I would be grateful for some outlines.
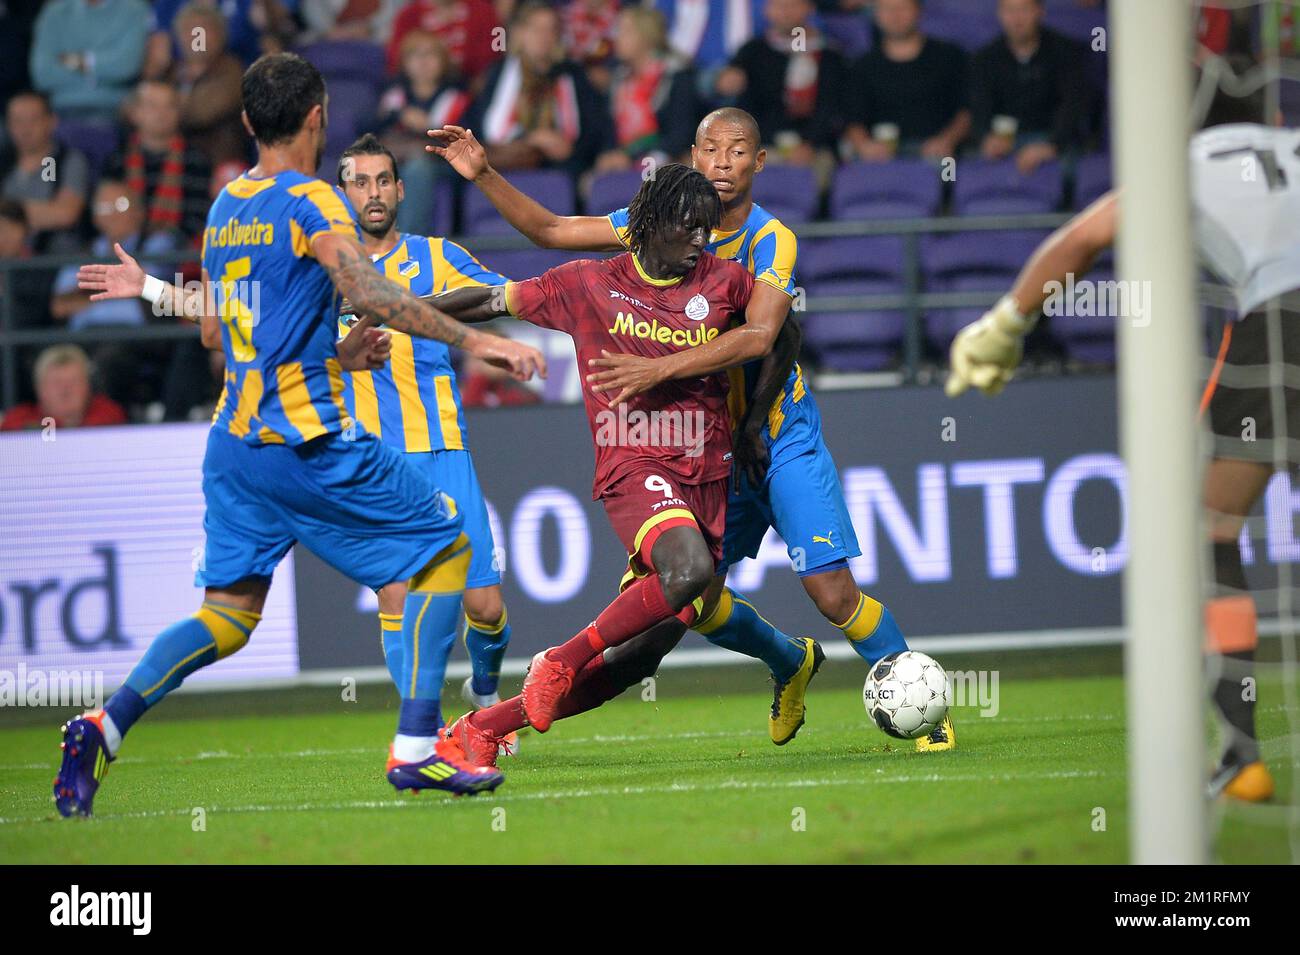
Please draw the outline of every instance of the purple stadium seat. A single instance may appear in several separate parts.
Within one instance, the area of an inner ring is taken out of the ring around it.
[[[1068,358],[1078,362],[1114,366],[1116,362],[1116,345],[1114,337],[1107,339],[1101,339],[1083,340],[1065,343],[1065,348]]]
[[[958,45],[972,52],[986,45],[999,35],[1001,28],[996,16],[997,0],[930,0],[924,7],[919,28],[926,34]]]
[[[377,90],[386,80],[385,51],[380,45],[364,41],[322,41],[301,47],[297,52],[316,67],[329,83],[332,102],[334,81],[340,79],[348,79],[366,82]]]
[[[921,254],[927,289],[932,292],[1005,292],[1011,285],[1024,263],[1048,233],[1041,230],[1026,231],[996,231],[953,234],[933,237],[922,243]],[[984,308],[933,309],[924,320],[926,337],[937,349],[945,350],[958,330],[981,315]]]
[[[455,188],[450,179],[438,179],[433,186],[433,208],[429,209],[424,221],[415,223],[414,231],[421,235],[435,235],[445,237],[455,233],[456,202]],[[335,166],[331,165],[329,169],[329,176],[333,178]]]
[[[858,162],[840,166],[835,172],[830,193],[830,214],[833,219],[877,219],[930,217],[938,214],[942,196],[942,184],[938,168],[924,160],[896,160],[886,164]]]
[[[454,230],[455,202],[455,190],[453,182],[448,179],[440,179],[435,183],[434,192],[434,205],[432,221],[433,235],[445,237],[452,234]]]
[[[510,250],[488,250],[480,252],[471,248],[471,250],[484,266],[498,272],[510,279],[520,280],[533,277],[576,258],[587,257],[581,254],[556,250],[534,249]]]
[[[1050,319],[1049,327],[1052,334],[1064,347],[1068,357],[1086,362],[1114,363],[1116,321],[1115,309],[1111,308],[1094,315],[1058,315]],[[1114,281],[1115,275],[1109,268],[1098,268],[1089,273],[1085,280],[1092,282],[1103,283]]]
[[[824,296],[858,296],[882,294],[901,294],[904,290],[904,240],[898,236],[872,236],[837,239],[814,239],[801,243],[795,279],[812,300]],[[878,370],[894,363],[901,346],[907,313],[900,311],[864,311],[811,312],[801,319],[809,346],[818,356],[820,366],[826,370],[849,371]]]
[[[119,143],[117,128],[109,124],[72,121],[60,119],[57,129],[57,137],[65,146],[82,152],[86,157],[90,166],[92,182],[97,180],[107,160],[118,147]]]
[[[1080,159],[1076,168],[1074,205],[1074,209],[1082,209],[1111,189],[1111,157],[1107,154],[1086,155]]]
[[[973,274],[1016,275],[1037,246],[1049,233],[1044,230],[995,230],[932,236],[921,242],[921,259],[928,286],[960,276]]]
[[[844,13],[822,14],[820,20],[823,30],[831,45],[837,49],[847,58],[854,59],[868,52],[871,47],[872,37],[871,23],[867,14],[861,11],[854,13]]]
[[[627,206],[642,184],[642,174],[639,168],[629,170],[600,174],[592,180],[585,208],[588,215],[606,215],[620,208]]]
[[[949,308],[947,309],[934,309],[924,316],[923,326],[926,338],[935,349],[946,355],[948,347],[959,331],[968,324],[980,318],[986,310],[981,308]]]
[[[557,171],[512,172],[506,178],[520,190],[559,215],[573,215],[575,202],[573,182],[566,173]],[[471,189],[464,194],[461,231],[467,235],[508,234],[515,231],[496,211],[479,189]]]
[[[900,284],[905,274],[904,241],[901,236],[867,236],[827,239],[810,239],[799,243],[796,281],[804,287],[813,283],[846,279],[886,279]]]
[[[877,371],[896,363],[908,318],[902,310],[864,312],[831,312],[808,314],[801,319],[806,346],[816,355],[819,369],[833,371]],[[853,294],[847,290],[838,294]],[[822,294],[837,294],[829,291]]]
[[[811,168],[774,163],[765,167],[754,179],[753,193],[755,202],[788,225],[808,222],[815,216],[820,200],[815,174]]]
[[[1093,31],[1097,27],[1106,28],[1107,15],[1105,8],[1091,8],[1081,7],[1064,0],[1052,0],[1047,5],[1044,25],[1054,30],[1080,42],[1091,44]]]
[[[953,212],[957,215],[991,215],[1040,213],[1056,211],[1061,203],[1063,189],[1062,168],[1058,162],[1045,163],[1028,176],[1021,175],[1012,160],[992,162],[978,159],[968,159],[958,163],[953,196]]]
[[[376,99],[374,87],[368,82],[354,79],[330,79],[329,84],[329,122],[326,129],[326,152],[332,154],[341,153],[366,129],[374,115]]]

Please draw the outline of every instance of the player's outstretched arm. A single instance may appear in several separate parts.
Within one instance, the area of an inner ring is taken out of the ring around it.
[[[202,344],[209,350],[221,350],[220,323],[210,281],[204,269],[199,287],[183,288],[148,275],[133,257],[124,250],[120,244],[114,242],[114,251],[120,261],[116,264],[95,263],[81,266],[78,271],[78,288],[91,292],[90,301],[143,298],[153,306],[156,314],[188,319],[199,324]]]
[[[447,124],[440,129],[426,131],[433,143],[425,146],[427,151],[443,158],[464,178],[474,183],[512,226],[540,247],[578,251],[622,250],[622,246],[608,219],[601,216],[559,216],[515,188],[490,165],[485,149],[469,129]]]
[[[374,267],[360,245],[354,238],[333,232],[322,232],[312,241],[312,251],[317,260],[327,271],[336,288],[352,305],[356,312],[388,327],[412,335],[441,341],[507,370],[518,380],[526,381],[536,373],[545,378],[546,370],[544,357],[536,349],[507,339],[484,334],[461,323],[382,276]]]
[[[215,303],[211,301],[204,288],[183,288],[148,275],[131,255],[126,252],[120,244],[114,243],[113,249],[119,261],[115,264],[95,263],[80,266],[77,275],[78,289],[91,292],[90,302],[112,299],[126,299],[142,297],[154,304],[157,314],[186,318],[198,323],[205,314],[215,314]]]
[[[1113,244],[1118,228],[1118,192],[1110,192],[1103,196],[1045,240],[1026,263],[1010,293],[985,315],[959,332],[950,348],[950,373],[945,388],[948,396],[957,396],[972,385],[988,396],[998,394],[1011,378],[1023,355],[1023,339],[1032,329],[1053,283],[1063,283],[1069,274],[1082,274],[1088,271],[1101,251]]]
[[[594,392],[612,391],[617,393],[611,405],[615,406],[668,380],[702,377],[770,354],[787,317],[791,302],[790,296],[765,282],[756,282],[745,311],[746,319],[744,323],[699,346],[658,358],[602,352],[602,358],[589,360],[588,382]]]
[[[802,343],[801,329],[793,317],[788,317],[780,328],[773,346],[763,361],[755,383],[752,400],[736,430],[733,446],[733,459],[737,474],[744,476],[756,488],[762,485],[769,463],[769,455],[762,433],[771,407],[776,401],[798,358]]]
[[[460,322],[475,324],[489,321],[510,315],[506,302],[506,286],[467,286],[440,293],[430,297],[435,306]]]

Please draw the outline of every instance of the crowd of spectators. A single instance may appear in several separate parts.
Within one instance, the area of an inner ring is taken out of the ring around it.
[[[811,167],[824,188],[836,166],[846,162],[966,156],[1013,160],[1026,174],[1048,160],[1072,158],[1102,145],[1104,94],[1086,64],[1098,51],[1043,25],[1046,7],[1101,8],[1104,0],[983,0],[993,39],[974,51],[923,32],[924,0],[495,0],[54,0],[46,3],[6,0],[0,7],[0,80],[0,252],[6,258],[75,251],[104,257],[116,242],[142,257],[195,249],[210,199],[254,158],[238,112],[243,67],[263,53],[333,42],[372,44],[389,75],[366,115],[346,117],[353,132],[375,131],[399,158],[407,192],[399,226],[408,231],[432,232],[435,187],[451,170],[423,150],[425,129],[449,122],[472,126],[500,170],[555,169],[571,175],[580,192],[593,174],[634,168],[646,158],[687,160],[696,122],[709,108],[736,103],[756,115],[770,162]],[[206,357],[192,349],[135,349],[132,359],[93,349],[101,386],[135,415],[144,402],[166,417],[185,417],[206,402],[212,381]],[[0,273],[0,297],[10,297],[18,327],[83,327],[161,321],[130,303],[93,303],[75,289],[75,269],[38,276]]]

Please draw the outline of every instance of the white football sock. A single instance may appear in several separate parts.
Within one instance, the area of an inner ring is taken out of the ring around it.
[[[393,751],[394,758],[402,762],[418,762],[426,759],[433,755],[436,741],[436,737],[421,737],[398,734],[394,736]]]
[[[121,733],[107,711],[101,710],[103,734],[105,739],[105,745],[111,757],[115,757],[122,740]]]

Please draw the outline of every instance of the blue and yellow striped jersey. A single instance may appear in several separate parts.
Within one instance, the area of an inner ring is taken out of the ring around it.
[[[466,426],[448,346],[440,342],[411,336],[391,329],[392,349],[391,361],[381,370],[344,374],[344,400],[349,411],[364,428],[404,451],[461,450],[466,448]],[[395,248],[374,260],[376,267],[391,280],[408,288],[415,295],[435,294],[460,287],[505,285],[507,278],[484,267],[465,249],[447,239],[401,234]],[[348,326],[340,319],[338,335],[346,335]]]
[[[758,281],[764,282],[793,297],[796,291],[794,273],[797,256],[797,240],[791,230],[759,205],[754,203],[742,227],[732,232],[713,232],[706,250],[721,258],[732,259],[746,266]],[[753,393],[761,363],[757,360],[742,367],[727,370],[731,384],[728,402],[733,424],[738,424],[745,413]],[[775,438],[785,417],[783,406],[800,402],[806,393],[801,369],[797,362],[769,413],[770,434]],[[625,207],[610,214],[608,219],[621,243],[627,247],[628,214]]]
[[[321,233],[336,232],[357,238],[359,234],[347,201],[329,183],[288,170],[268,179],[242,176],[227,185],[212,205],[203,238],[202,262],[215,291],[226,361],[225,383],[213,423],[249,444],[299,444],[343,429],[347,412],[343,400],[343,378],[336,352],[336,294],[327,272],[314,260],[310,242]]]

